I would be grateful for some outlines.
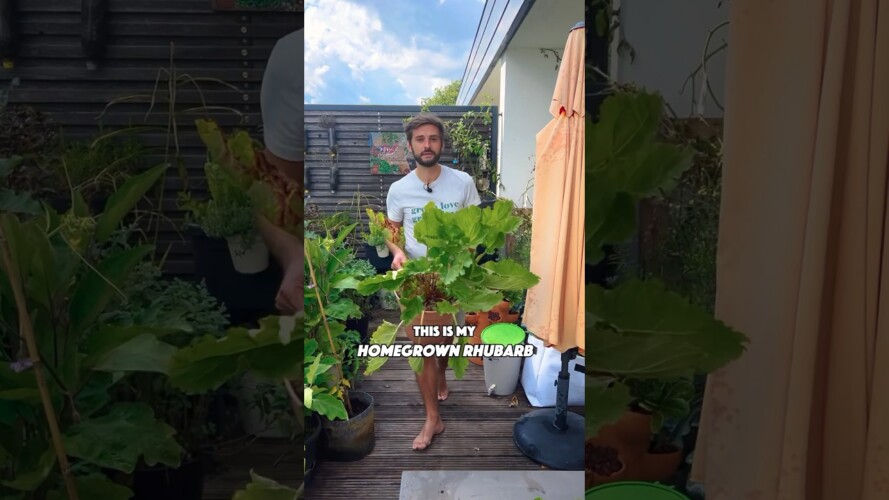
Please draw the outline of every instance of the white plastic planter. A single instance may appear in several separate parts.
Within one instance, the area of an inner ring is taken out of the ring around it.
[[[379,245],[375,247],[376,249],[377,255],[381,258],[385,258],[389,256],[390,255],[390,251],[388,247],[389,246],[383,245]]]
[[[244,248],[242,238],[239,236],[226,238],[235,270],[240,273],[245,274],[253,274],[261,272],[268,268],[269,262],[269,250],[265,243],[261,238],[257,237],[252,246],[248,248]]]
[[[285,438],[290,436],[285,429],[271,416],[263,415],[259,408],[252,404],[255,397],[258,392],[257,386],[262,382],[251,374],[248,373],[243,376],[236,392],[239,409],[246,434],[269,438]]]

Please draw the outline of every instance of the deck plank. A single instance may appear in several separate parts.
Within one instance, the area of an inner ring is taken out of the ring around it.
[[[375,447],[373,452],[362,460],[354,462],[321,461],[313,483],[306,489],[306,497],[314,500],[337,499],[358,495],[364,499],[398,499],[402,472],[421,470],[540,470],[544,467],[522,455],[513,442],[513,425],[524,414],[533,411],[520,385],[512,396],[488,396],[484,382],[484,369],[471,363],[461,381],[456,379],[452,370],[447,371],[450,398],[439,406],[446,429],[426,451],[416,452],[411,449],[412,441],[423,425],[425,414],[414,374],[405,358],[392,358],[378,371],[357,384],[356,389],[368,392],[374,397],[375,427]],[[219,469],[207,478],[204,499],[209,500],[230,499],[234,491],[244,486],[249,480],[249,470],[252,466],[256,472],[292,486],[298,485],[302,477],[301,453],[287,453],[292,445],[285,440],[258,440],[248,448],[225,459]],[[383,319],[397,323],[397,313],[393,311],[375,311],[375,319],[371,324],[371,333]],[[572,407],[571,411],[583,414],[583,408]],[[404,341],[403,332],[397,340]]]

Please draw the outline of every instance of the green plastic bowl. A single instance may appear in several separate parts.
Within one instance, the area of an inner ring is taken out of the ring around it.
[[[586,491],[585,500],[690,500],[688,497],[667,486],[652,483],[632,481],[609,483],[595,487]]]
[[[481,334],[481,340],[483,344],[500,345],[516,345],[521,344],[525,341],[526,333],[519,325],[511,323],[495,323],[485,328]]]

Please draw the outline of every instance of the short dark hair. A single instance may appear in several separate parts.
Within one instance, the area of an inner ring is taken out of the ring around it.
[[[439,130],[442,141],[444,141],[445,135],[445,127],[443,121],[434,114],[426,112],[422,112],[407,122],[404,127],[404,130],[409,144],[412,140],[413,131],[420,126],[431,124],[436,126]]]

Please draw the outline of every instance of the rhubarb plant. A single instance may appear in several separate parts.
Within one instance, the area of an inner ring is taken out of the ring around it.
[[[477,206],[466,207],[455,212],[444,212],[431,202],[426,206],[422,217],[415,227],[415,236],[419,242],[427,246],[427,256],[408,260],[402,269],[363,280],[356,286],[359,293],[367,295],[383,290],[396,291],[402,311],[401,324],[406,324],[425,311],[456,315],[460,311],[489,310],[504,299],[504,292],[527,289],[539,283],[538,277],[514,261],[506,259],[478,264],[482,259],[504,245],[506,236],[518,227],[522,220],[512,214],[513,204],[508,200],[497,200],[493,206],[483,209]],[[385,321],[372,336],[371,343],[392,344],[398,326]],[[449,357],[449,363],[458,377],[462,377],[468,362],[464,357]],[[365,374],[370,374],[385,362],[385,357],[370,361]],[[417,371],[422,364],[420,358],[411,360],[412,367]],[[479,255],[476,251],[479,246],[487,250]],[[457,342],[465,343],[466,337],[460,337]]]
[[[710,373],[743,355],[747,338],[680,296],[670,291],[658,280],[630,280],[609,290],[594,284],[586,287],[586,433],[588,437],[595,436],[602,426],[617,421],[635,399],[624,380],[667,379]],[[636,231],[636,206],[641,199],[657,196],[673,187],[681,174],[691,166],[693,150],[658,140],[658,129],[663,115],[664,103],[660,95],[634,91],[620,91],[604,100],[597,123],[586,122],[586,262],[595,263],[602,259],[604,245],[625,243]]]

